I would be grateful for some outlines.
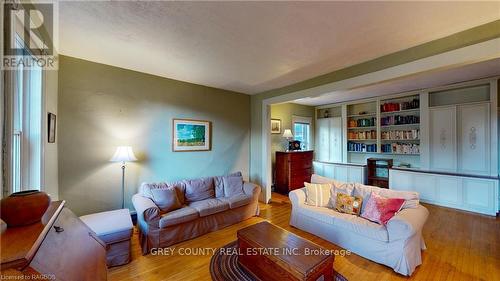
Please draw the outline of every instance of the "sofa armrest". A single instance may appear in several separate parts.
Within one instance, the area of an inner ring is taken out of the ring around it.
[[[137,213],[137,219],[144,222],[150,227],[155,228],[159,228],[159,223],[161,216],[160,210],[154,202],[150,199],[143,196],[139,194],[132,195],[132,202]]]
[[[244,182],[243,187],[244,194],[251,195],[255,198],[258,198],[260,194],[261,190],[261,188],[259,185],[249,182]]]
[[[289,193],[289,197],[292,204],[292,207],[301,205],[305,203],[306,197],[305,188],[300,188],[302,189],[296,189],[290,192]]]
[[[389,237],[389,241],[394,241],[402,239],[406,239],[412,236],[416,233],[421,231],[429,215],[429,211],[422,205],[419,205],[415,208],[411,208],[403,209],[387,222],[387,229]]]

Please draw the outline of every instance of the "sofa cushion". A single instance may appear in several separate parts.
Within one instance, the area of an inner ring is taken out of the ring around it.
[[[354,195],[353,194],[354,188],[354,184],[350,183],[344,183],[338,182],[333,184],[332,185],[329,206],[329,207],[334,208],[336,204],[337,195],[340,193],[350,196]]]
[[[197,210],[188,206],[184,206],[184,207],[167,213],[162,215],[162,216],[159,222],[159,226],[160,228],[164,228],[170,226],[176,225],[187,222],[197,219],[199,215]]]
[[[248,194],[238,194],[240,195],[236,195],[229,197],[217,198],[220,200],[229,204],[230,209],[234,209],[248,204],[252,201],[253,196]]]
[[[186,183],[183,181],[178,181],[174,182],[168,182],[167,185],[169,188],[173,188],[175,189],[177,193],[177,197],[182,206],[184,203],[185,205],[185,197]]]
[[[190,180],[186,180],[184,181],[186,185],[185,196],[187,203],[192,202],[204,200],[209,198],[213,198],[215,195],[214,183],[213,178],[205,178]]]
[[[401,191],[393,190],[355,183],[354,196],[359,196],[363,198],[362,212],[365,207],[369,199],[371,192],[373,192],[380,196],[388,198],[400,198],[405,199],[405,203],[403,205],[402,209],[411,208],[416,208],[419,204],[419,195],[417,192],[409,191]]]
[[[201,201],[191,202],[188,206],[197,210],[201,218],[202,217],[207,216],[220,212],[224,211],[229,209],[230,207],[228,202],[225,202],[215,198],[209,198],[211,199],[206,199]]]
[[[131,238],[133,226],[129,210],[127,209],[120,209],[116,210],[103,212],[87,215],[80,217],[81,220],[103,240],[107,243],[113,243],[119,241],[127,240]]]
[[[303,215],[313,220],[339,227],[348,232],[354,232],[365,237],[379,241],[388,242],[388,234],[387,230],[384,226],[354,215],[341,213],[325,207],[318,207],[303,205],[296,210]]]
[[[162,212],[169,212],[178,209],[182,207],[182,205],[179,200],[175,188],[169,188],[165,189],[152,189],[151,192],[153,198],[152,199],[155,204],[159,207]]]
[[[237,195],[244,194],[243,189],[243,178],[240,176],[225,176],[224,178],[223,176],[224,192],[224,197],[229,197]]]
[[[404,199],[400,198],[388,198],[377,195],[375,192],[372,192],[369,198],[364,210],[363,209],[362,217],[377,223],[381,224],[386,225],[389,220],[394,216],[396,212],[400,211],[405,201]]]
[[[330,183],[322,184],[313,184],[305,182],[304,181],[306,195],[306,199],[305,204],[313,206],[322,207],[329,206],[331,185]]]
[[[242,173],[240,172],[236,172],[225,176],[217,176],[212,179],[214,179],[215,191],[215,197],[217,198],[224,197],[224,185],[223,178],[229,176],[229,177],[233,176],[237,176],[242,177]]]
[[[153,200],[153,196],[151,190],[156,189],[162,189],[173,188],[175,189],[177,193],[177,197],[182,205],[185,201],[184,197],[185,187],[185,183],[181,182],[177,182],[169,183],[161,182],[159,183],[142,183],[139,189],[139,194],[140,194],[145,197]]]
[[[359,216],[360,214],[362,203],[362,198],[360,197],[351,196],[341,193],[337,193],[336,201],[335,206],[335,210],[336,210],[342,213],[357,215]]]

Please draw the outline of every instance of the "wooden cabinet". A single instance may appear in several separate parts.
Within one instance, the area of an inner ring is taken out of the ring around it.
[[[294,152],[276,152],[276,190],[281,193],[287,193],[292,190],[304,187],[304,182],[310,182],[313,168],[312,164],[313,156],[313,151],[296,151]]]
[[[331,162],[342,162],[342,117],[332,117],[330,118],[320,118],[316,120],[316,144],[315,148],[316,152],[316,158],[318,161]]]
[[[430,169],[437,171],[445,171],[462,173],[467,174],[490,175],[490,116],[489,103],[475,103],[469,104],[448,106],[432,108],[429,111],[430,116],[429,120],[430,124]]]
[[[64,201],[53,202],[43,217],[41,222],[23,227],[8,228],[1,236],[1,260],[2,275],[23,275],[31,280],[38,279],[45,279],[67,281],[107,280],[106,254],[105,244],[97,238],[85,224],[68,209],[64,207]]]
[[[480,213],[495,216],[499,208],[499,180],[494,178],[473,176],[442,174],[429,172],[405,171],[406,170],[390,169],[389,189],[409,191],[415,191],[419,193],[421,201],[442,206]]]

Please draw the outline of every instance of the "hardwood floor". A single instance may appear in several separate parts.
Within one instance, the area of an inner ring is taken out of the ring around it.
[[[430,216],[424,228],[424,236],[428,249],[423,252],[423,264],[417,268],[413,275],[409,278],[394,273],[392,269],[367,260],[354,254],[345,257],[337,256],[334,263],[334,269],[351,281],[367,280],[500,280],[500,218],[494,218],[425,204],[430,212]],[[156,255],[141,255],[137,234],[134,234],[132,245],[132,261],[127,265],[109,269],[108,280],[124,281],[139,280],[149,281],[164,280],[210,280],[209,265],[211,253],[196,255],[183,255],[178,251],[182,248],[199,249],[218,248],[236,239],[236,230],[261,221],[265,219],[288,230],[325,247],[331,249],[339,249],[339,247],[308,233],[292,227],[288,224],[291,207],[287,197],[282,195],[273,193],[273,201],[269,204],[261,204],[261,212],[260,217],[255,217],[240,223],[189,241],[183,242],[173,246],[176,250],[172,256]]]

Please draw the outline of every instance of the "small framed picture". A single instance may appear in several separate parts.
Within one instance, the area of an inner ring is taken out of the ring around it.
[[[279,119],[271,119],[271,133],[274,134],[281,134],[281,120]]]
[[[56,135],[56,115],[52,113],[48,113],[48,142],[51,143],[55,143]]]
[[[203,120],[179,119],[173,119],[172,148],[174,152],[193,151],[211,151],[211,122]]]

